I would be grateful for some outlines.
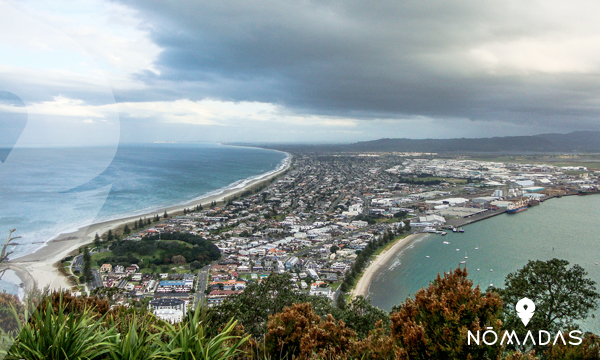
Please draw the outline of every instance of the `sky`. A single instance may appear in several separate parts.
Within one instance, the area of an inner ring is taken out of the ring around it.
[[[0,146],[74,146],[165,141],[345,143],[383,138],[440,138],[520,135],[600,129],[598,114],[600,103],[600,3],[592,1],[423,1],[249,1],[61,0],[0,0]]]

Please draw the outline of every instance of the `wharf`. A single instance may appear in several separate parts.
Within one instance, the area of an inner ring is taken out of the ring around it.
[[[483,220],[499,215],[506,213],[506,209],[499,209],[497,210],[491,210],[487,212],[468,217],[464,218],[450,218],[446,220],[445,226],[457,227],[461,227],[470,224]]]

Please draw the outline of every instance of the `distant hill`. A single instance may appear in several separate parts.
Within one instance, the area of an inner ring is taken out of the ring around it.
[[[530,136],[515,136],[484,138],[425,139],[391,139],[387,138],[383,139],[340,145],[269,145],[265,147],[280,149],[318,151],[372,152],[427,152],[446,153],[451,152],[468,153],[479,152],[502,153],[576,152],[600,152],[600,131],[579,131],[566,134],[553,133]]]

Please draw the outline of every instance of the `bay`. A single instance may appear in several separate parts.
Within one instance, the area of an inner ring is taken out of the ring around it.
[[[504,280],[507,274],[521,268],[530,260],[545,260],[555,258],[568,260],[571,264],[579,264],[588,272],[588,276],[595,281],[600,290],[600,247],[600,196],[570,196],[549,200],[524,212],[512,215],[504,214],[463,227],[466,233],[450,233],[446,236],[428,235],[394,258],[375,276],[370,288],[370,297],[374,305],[389,311],[393,306],[401,303],[421,288],[426,286],[440,273],[454,270],[464,260],[471,279],[485,290],[491,285],[504,288]],[[597,332],[600,330],[600,311],[597,311],[583,323],[584,329]],[[448,241],[449,245],[443,244]]]

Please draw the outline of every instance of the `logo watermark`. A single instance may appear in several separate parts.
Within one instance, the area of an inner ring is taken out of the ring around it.
[[[468,329],[467,338],[468,345],[479,345],[484,344],[490,346],[498,344],[501,345],[509,345],[513,344],[520,345],[526,345],[530,344],[534,346],[539,345],[543,346],[552,344],[555,345],[560,341],[564,345],[581,345],[583,333],[577,329],[564,334],[560,331],[553,335],[549,331],[543,330],[539,330],[536,337],[530,329],[522,340],[520,340],[515,330],[504,330],[501,336],[491,327],[487,327],[483,334],[479,329],[475,334]],[[536,307],[533,301],[527,298],[523,298],[516,303],[515,309],[524,326],[527,326],[534,315]]]

